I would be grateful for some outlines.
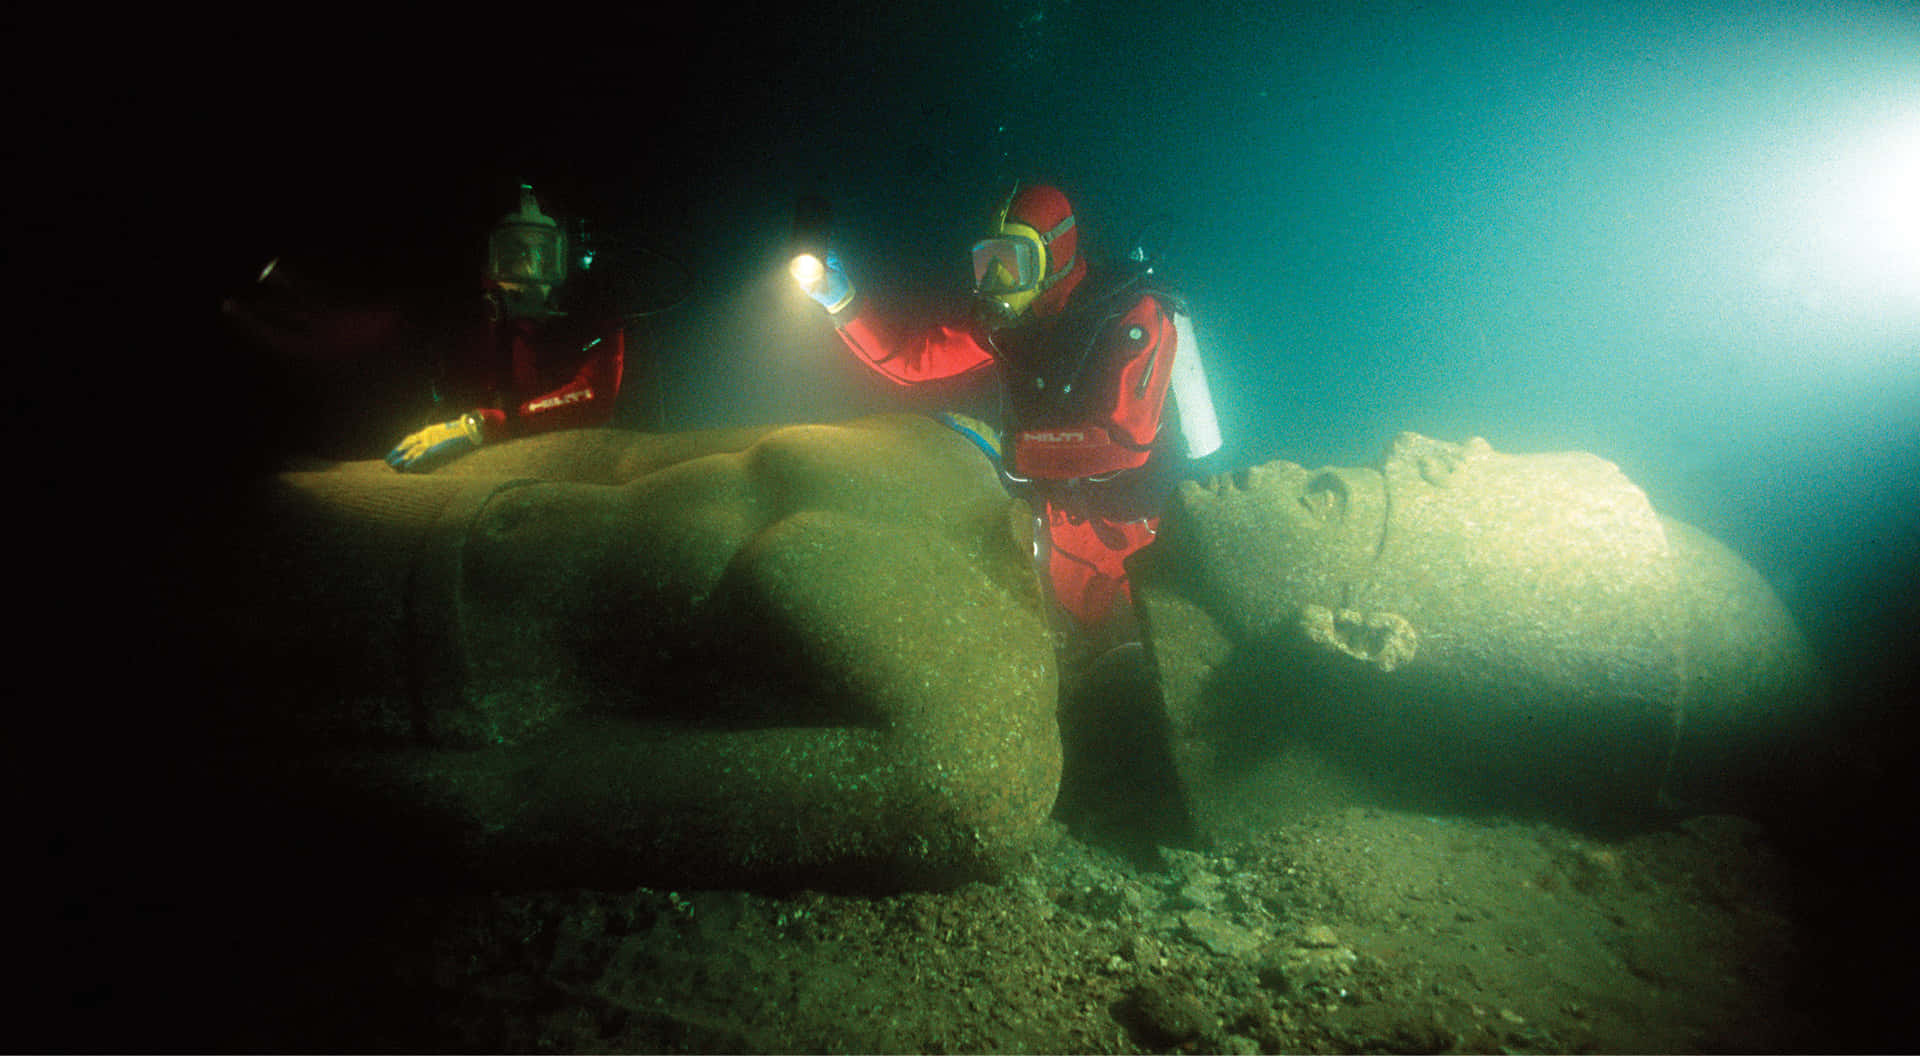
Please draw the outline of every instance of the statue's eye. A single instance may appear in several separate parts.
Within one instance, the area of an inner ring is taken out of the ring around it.
[[[1350,499],[1348,484],[1340,477],[1332,473],[1321,473],[1309,482],[1300,500],[1303,506],[1319,520],[1329,523],[1343,522],[1346,518]]]

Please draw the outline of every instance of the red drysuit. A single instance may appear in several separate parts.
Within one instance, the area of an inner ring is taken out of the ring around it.
[[[863,362],[902,386],[949,377],[999,364],[1007,399],[1002,470],[1010,481],[1034,497],[1044,545],[1041,559],[1059,605],[1085,627],[1099,627],[1120,614],[1130,599],[1124,560],[1153,540],[1158,522],[1158,503],[1152,483],[1155,455],[1177,341],[1171,306],[1165,297],[1128,275],[1115,281],[1082,283],[1062,312],[988,335],[973,327],[942,325],[904,334],[884,323],[866,303],[856,303],[837,325],[842,339]]]
[[[626,347],[626,333],[617,323],[600,326],[582,323],[569,316],[554,316],[539,320],[509,319],[476,322],[440,348],[441,377],[436,384],[436,399],[453,414],[476,410],[481,415],[484,438],[488,443],[558,429],[604,424],[611,417],[622,382]]]

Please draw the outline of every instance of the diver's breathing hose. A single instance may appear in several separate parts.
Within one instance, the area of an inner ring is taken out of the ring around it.
[[[629,251],[647,255],[671,265],[682,277],[682,290],[678,295],[660,306],[621,313],[624,318],[631,320],[662,314],[680,306],[689,300],[696,285],[692,270],[677,258],[645,246],[635,245]]]

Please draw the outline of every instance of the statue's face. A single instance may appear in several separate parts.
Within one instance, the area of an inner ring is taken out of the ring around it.
[[[1179,490],[1134,581],[1150,629],[1175,761],[1192,815],[1204,830],[1232,834],[1271,810],[1294,809],[1267,790],[1298,787],[1295,749],[1331,749],[1328,760],[1352,760],[1426,803],[1461,796],[1611,824],[1646,814],[1668,792],[1719,800],[1791,743],[1792,725],[1822,694],[1818,671],[1789,615],[1759,577],[1711,538],[1659,514],[1616,465],[1582,452],[1504,454],[1479,438],[1451,444],[1410,433],[1395,438],[1377,470],[1310,470],[1278,462]]]
[[[1385,483],[1380,471],[1362,468],[1308,469],[1288,462],[1271,462],[1200,483],[1184,483],[1173,497],[1158,545],[1181,552],[1179,564],[1204,580],[1200,588],[1210,603],[1250,633],[1287,619],[1304,604],[1339,605],[1345,585],[1364,575],[1381,544],[1387,509]]]
[[[1163,565],[1238,635],[1279,634],[1311,608],[1392,616],[1459,649],[1498,649],[1508,655],[1534,639],[1621,643],[1621,650],[1659,651],[1659,632],[1647,615],[1648,599],[1670,594],[1671,567],[1665,533],[1645,497],[1609,462],[1581,453],[1510,455],[1494,451],[1483,439],[1449,444],[1410,433],[1396,438],[1378,469],[1307,469],[1280,461],[1180,489],[1162,529]]]
[[[1262,533],[1312,533],[1320,544],[1354,531],[1369,537],[1377,534],[1384,516],[1384,481],[1379,471],[1367,468],[1335,467],[1311,470],[1289,462],[1275,461],[1216,477],[1205,483],[1181,487],[1179,499],[1189,517],[1202,524],[1217,522],[1250,529],[1253,521],[1263,526]]]

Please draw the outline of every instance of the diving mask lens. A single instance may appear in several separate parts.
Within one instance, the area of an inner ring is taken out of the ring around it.
[[[529,224],[510,224],[497,229],[490,242],[490,271],[496,281],[505,282],[556,285],[564,279],[564,262],[561,256],[558,231],[553,228]]]
[[[1033,288],[1039,281],[1039,250],[1034,243],[1026,239],[1002,236],[981,240],[972,247],[975,292],[993,294],[1016,292]]]

